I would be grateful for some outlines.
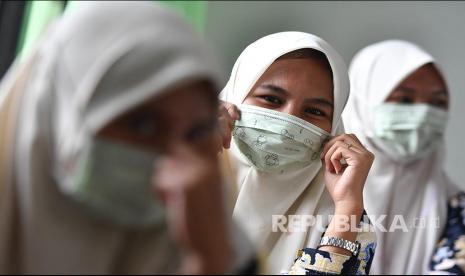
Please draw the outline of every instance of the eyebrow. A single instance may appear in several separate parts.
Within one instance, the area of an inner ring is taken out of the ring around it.
[[[446,90],[439,90],[434,92],[433,91],[433,95],[444,96],[448,96],[448,91]]]
[[[282,95],[287,95],[291,94],[290,92],[281,87],[271,84],[264,84],[259,86],[262,88],[267,89]],[[310,103],[315,104],[325,105],[333,109],[334,109],[334,104],[330,101],[326,99],[321,97],[316,97],[318,98],[306,99],[305,101],[306,103]]]
[[[288,95],[290,94],[289,91],[288,91],[281,87],[271,84],[263,84],[259,86],[261,87],[259,88],[263,88],[269,90],[270,90],[279,94]]]
[[[401,86],[394,90],[404,92],[410,94],[415,92],[415,90],[407,87],[403,87]],[[448,96],[448,94],[447,90],[436,90],[438,91],[434,91],[432,94],[436,96]]]
[[[400,88],[399,86],[396,90],[395,88],[395,91],[401,91],[407,93],[415,93],[415,90],[407,87],[400,86]]]
[[[334,105],[333,102],[330,101],[325,98],[320,97],[316,97],[318,98],[308,99],[304,102],[311,103],[320,105],[324,105],[331,108],[332,109],[334,109]]]

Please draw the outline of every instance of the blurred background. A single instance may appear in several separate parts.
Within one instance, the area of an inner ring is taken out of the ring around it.
[[[465,141],[465,75],[465,2],[457,1],[440,1],[434,2],[412,1],[308,1],[270,1],[157,1],[166,4],[186,17],[203,35],[219,58],[225,73],[225,81],[239,53],[249,44],[261,37],[278,31],[303,31],[318,35],[335,47],[344,58],[347,64],[358,50],[370,44],[387,39],[404,39],[417,43],[435,56],[448,81],[451,97],[451,118],[446,138],[447,152],[447,170],[453,181],[465,189],[465,183],[460,176],[464,169]],[[63,12],[79,5],[79,1],[46,1],[14,2],[0,1],[0,77],[4,73],[15,56],[25,55],[47,25]]]

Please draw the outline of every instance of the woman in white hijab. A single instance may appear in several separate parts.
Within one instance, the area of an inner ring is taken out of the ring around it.
[[[449,98],[446,84],[433,57],[418,46],[405,41],[389,40],[372,45],[363,49],[354,57],[349,70],[352,94],[344,114],[344,122],[347,130],[355,133],[368,148],[375,153],[376,159],[368,177],[365,192],[366,209],[368,214],[376,216],[379,220],[375,225],[378,231],[378,249],[373,264],[372,272],[379,274],[427,274],[430,261],[435,246],[446,225],[448,196],[453,194],[456,189],[444,172],[444,149],[443,138],[448,116],[448,104]],[[439,254],[435,259],[436,263],[441,261]]]
[[[63,17],[52,27],[27,61],[15,65],[1,84],[0,98],[0,273],[31,274],[145,274],[180,272],[181,265],[186,273],[218,273],[231,272],[251,256],[248,250],[239,252],[232,247],[243,248],[240,240],[231,240],[224,208],[216,152],[209,149],[216,136],[218,76],[205,47],[188,25],[176,15],[150,2],[87,2]],[[166,211],[176,245],[167,233],[164,207],[157,202],[151,182],[153,176],[167,205]]]
[[[364,182],[372,161],[372,155],[351,135],[344,135],[341,114],[349,94],[348,75],[343,61],[336,51],[323,40],[310,34],[298,32],[284,32],[270,35],[260,39],[247,47],[236,61],[229,80],[220,97],[228,108],[230,115],[223,116],[226,122],[235,119],[231,144],[226,134],[223,146],[230,150],[224,152],[238,171],[237,189],[238,193],[233,215],[241,223],[253,242],[266,257],[268,268],[271,273],[322,273],[339,274],[368,273],[375,246],[375,238],[368,231],[356,234],[352,229],[336,230],[337,220],[328,218],[333,214],[343,217],[353,216],[351,222],[356,225],[360,221],[363,211],[362,193]],[[348,247],[340,248],[344,245],[354,244],[357,250],[353,251]],[[235,105],[241,115],[236,117]],[[340,241],[339,245],[325,241]],[[345,165],[340,164],[342,159],[346,161]],[[356,242],[361,242],[361,249]]]

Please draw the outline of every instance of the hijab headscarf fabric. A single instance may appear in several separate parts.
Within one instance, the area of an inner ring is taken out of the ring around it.
[[[86,2],[61,18],[45,35],[44,39],[25,62],[14,66],[1,84],[0,97],[0,114],[6,113],[13,98],[22,98],[17,109],[17,122],[8,124],[12,129],[2,130],[0,144],[11,143],[7,147],[12,155],[6,158],[4,151],[0,165],[7,165],[8,177],[1,178],[0,249],[0,273],[39,274],[107,274],[118,273],[139,274],[168,273],[177,271],[179,264],[178,256],[164,226],[148,230],[127,230],[92,219],[78,203],[74,203],[66,194],[64,184],[67,174],[66,167],[98,131],[113,119],[173,86],[192,79],[205,79],[218,86],[218,70],[213,64],[205,46],[190,27],[178,16],[151,2]]]
[[[428,157],[408,165],[395,163],[372,142],[373,132],[373,108],[383,103],[396,86],[411,74],[424,65],[435,62],[432,56],[414,44],[405,41],[395,40],[389,40],[372,45],[363,49],[354,57],[349,70],[352,92],[346,109],[343,115],[345,127],[348,133],[354,133],[376,157],[365,187],[364,197],[366,210],[369,215],[377,216],[388,215],[382,222],[383,227],[389,230],[391,226],[395,224],[395,215],[402,215],[409,231],[405,233],[400,230],[390,233],[382,231],[377,232],[378,242],[377,251],[372,266],[371,272],[375,274],[426,274],[431,255],[445,224],[447,208],[448,195],[454,191],[454,187],[444,172],[444,146],[440,147]],[[417,218],[418,228],[411,228]],[[425,222],[425,227],[420,227],[421,221]]]
[[[320,161],[315,162],[303,169],[281,175],[260,173],[247,162],[233,141],[231,146],[230,155],[238,173],[237,187],[239,192],[234,210],[234,216],[239,221],[257,247],[266,254],[267,264],[271,273],[277,273],[289,271],[293,263],[298,250],[308,247],[316,248],[323,233],[315,227],[311,227],[305,231],[290,233],[272,232],[272,215],[318,215],[327,216],[333,214],[333,203],[325,187]],[[349,83],[346,67],[341,57],[331,46],[320,38],[310,34],[299,32],[283,32],[266,36],[248,46],[241,54],[234,65],[229,81],[220,96],[222,100],[238,105],[242,103],[258,80],[274,61],[285,54],[301,49],[312,49],[322,52],[327,58],[332,69],[334,86],[334,111],[331,135],[342,134],[343,128],[341,115],[349,95]]]

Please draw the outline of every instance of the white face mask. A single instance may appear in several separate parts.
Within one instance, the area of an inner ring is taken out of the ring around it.
[[[433,152],[442,141],[448,119],[448,113],[445,111],[426,104],[411,104],[407,105],[403,104],[384,103],[374,108],[374,131],[373,142],[386,154],[393,160],[400,163],[409,163],[425,157]]]
[[[291,115],[259,107],[247,105],[243,105],[239,107],[241,114],[241,119],[236,122],[233,134],[234,139],[238,148],[246,158],[250,164],[260,171],[274,173],[283,173],[287,171],[304,168],[316,161],[319,162],[319,158],[324,141],[328,139],[330,134],[323,130],[301,119]]]
[[[98,138],[87,147],[78,158],[74,172],[71,177],[71,181],[66,190],[72,198],[88,207],[91,213],[99,218],[104,219],[121,226],[131,228],[152,227],[164,222],[165,213],[163,207],[156,199],[151,182],[156,155],[133,146]]]

